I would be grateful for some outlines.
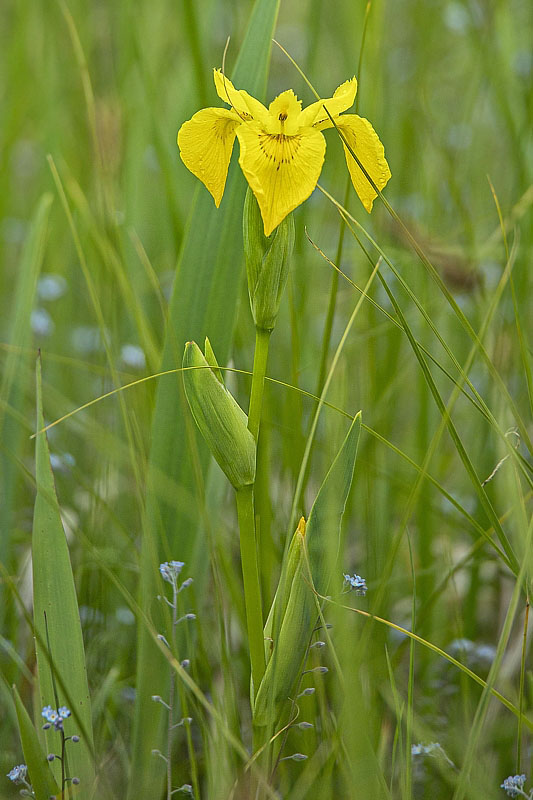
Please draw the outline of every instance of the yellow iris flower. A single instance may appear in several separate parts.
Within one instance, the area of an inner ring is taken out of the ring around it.
[[[317,184],[325,157],[326,143],[321,131],[334,126],[324,106],[376,185],[381,191],[391,176],[382,144],[369,121],[355,114],[340,115],[353,105],[357,89],[355,76],[338,87],[331,98],[315,102],[304,109],[292,90],[285,91],[276,97],[267,108],[244,90],[236,90],[230,80],[219,70],[214,70],[214,81],[218,96],[232,108],[203,108],[180,127],[178,141],[181,158],[188,169],[202,181],[213,197],[217,208],[222,199],[235,137],[239,140],[240,150],[239,164],[257,200],[263,220],[265,236],[269,235],[289,213],[308,198]],[[353,185],[366,210],[370,212],[377,193],[343,143],[348,168]]]

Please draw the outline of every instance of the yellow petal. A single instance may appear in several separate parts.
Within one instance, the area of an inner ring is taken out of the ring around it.
[[[265,133],[259,124],[252,122],[240,126],[237,131],[240,147],[239,162],[247,180],[259,204],[264,225],[264,232],[267,237],[287,214],[307,199],[316,186],[323,164],[326,144],[322,134],[311,128],[304,129],[296,136],[274,135]]]
[[[335,90],[333,97],[318,101],[310,105],[301,112],[298,122],[301,126],[312,125],[321,130],[325,128],[332,127],[332,123],[324,110],[324,104],[331,115],[335,117],[342,112],[350,108],[354,102],[357,90],[357,81],[354,76],[352,79],[346,81]]]
[[[187,168],[202,181],[213,197],[217,208],[220,204],[224,190],[235,137],[236,130],[243,122],[235,112],[217,108],[208,108],[199,111],[188,121],[181,126],[177,138],[181,158]]]
[[[250,119],[265,120],[268,115],[268,111],[262,103],[243,90],[236,90],[231,81],[223,74],[221,70],[214,70],[214,81],[216,90],[220,99],[232,106],[243,121],[249,121]]]
[[[356,115],[343,115],[336,120],[337,125],[352,149],[380,191],[386,185],[391,175],[389,167],[384,154],[384,148],[378,136],[369,121]],[[346,160],[353,185],[366,210],[371,212],[374,198],[378,195],[343,142]]]
[[[269,105],[269,117],[268,124],[263,126],[266,132],[270,134],[284,134],[288,136],[296,135],[302,126],[298,123],[301,111],[301,101],[296,96],[292,90],[286,90],[275,98]]]

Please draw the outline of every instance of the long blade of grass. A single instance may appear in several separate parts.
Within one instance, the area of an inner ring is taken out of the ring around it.
[[[476,473],[473,463],[468,455],[450,415],[455,400],[460,393],[456,387],[447,408],[438,390],[426,360],[420,349],[395,297],[382,277],[381,273],[377,273],[385,290],[404,329],[414,353],[419,363],[442,418],[442,425],[447,428],[467,473],[478,496],[480,503],[496,532],[508,560],[510,568],[516,573],[518,569],[516,557],[482,484]],[[379,252],[381,257],[390,265],[390,261],[385,255],[382,250],[350,214],[344,211],[345,217],[359,227]],[[468,367],[472,362],[476,351],[484,348],[479,335],[474,333],[474,342],[468,360]],[[483,325],[481,336],[483,336],[495,306],[495,302],[490,308]],[[337,207],[340,205],[329,196]],[[511,268],[508,262],[507,271]],[[505,277],[505,273],[500,284],[501,285]]]
[[[59,794],[59,788],[55,780],[33,723],[15,687],[13,687],[13,691],[20,736],[24,755],[24,759],[28,769],[28,775],[37,800],[49,800],[50,796]]]
[[[475,753],[478,748],[489,706],[490,695],[495,693],[493,688],[501,668],[504,654],[511,635],[513,623],[518,609],[524,586],[524,580],[527,574],[529,565],[528,560],[523,559],[508,606],[494,658],[470,729],[464,752],[464,760],[453,800],[463,800],[467,796],[469,784],[472,780],[472,773],[475,767]],[[527,520],[523,520],[525,531],[526,546],[530,553],[533,531],[533,521],[527,524]],[[520,723],[528,724],[529,720],[525,717],[521,705],[516,711]]]
[[[338,607],[355,613],[366,618],[371,621],[380,623],[402,634],[427,648],[444,659],[485,689],[503,705],[517,717],[520,717],[520,710],[513,702],[509,700],[500,692],[494,688],[492,684],[485,681],[479,675],[438,646],[407,629],[390,621],[362,609],[357,608],[338,603],[327,597],[322,597],[319,599],[328,601],[330,603],[335,603]],[[529,730],[533,731],[533,720],[523,716],[523,721]]]
[[[22,435],[26,432],[21,422],[10,413],[10,409],[21,410],[24,405],[23,400],[31,372],[27,368],[27,357],[25,351],[31,340],[31,317],[35,296],[38,277],[42,266],[49,214],[52,202],[52,195],[47,193],[42,196],[33,217],[30,230],[22,254],[13,304],[13,313],[8,339],[15,347],[8,350],[3,367],[0,389],[0,440],[2,444],[0,455],[0,484],[2,488],[2,512],[0,516],[0,562],[7,565],[11,562],[11,542],[18,467],[13,456],[21,452]],[[3,583],[0,583],[0,630],[8,632],[9,619],[14,621],[9,612],[10,607]],[[10,638],[15,639],[9,631]],[[11,672],[11,680],[15,677]]]
[[[354,419],[339,452],[325,478],[310,513],[306,529],[306,540],[313,583],[318,592],[325,593],[332,575],[340,544],[340,527],[353,477],[361,427],[361,411]]]
[[[75,588],[68,548],[55,489],[46,434],[41,432],[36,438],[36,473],[37,493],[35,502],[32,544],[34,618],[40,701],[42,706],[55,705],[52,670],[58,684],[68,696],[61,694],[59,701],[70,707],[74,721],[65,723],[68,727],[75,722],[80,726],[80,742],[69,750],[68,756],[72,776],[77,776],[88,797],[94,781],[92,720],[83,641]],[[42,430],[43,424],[41,364],[37,359],[37,429]],[[58,733],[53,728],[45,733],[49,752],[56,752]],[[45,626],[45,613],[48,625],[48,638]],[[50,642],[50,653],[43,643]]]

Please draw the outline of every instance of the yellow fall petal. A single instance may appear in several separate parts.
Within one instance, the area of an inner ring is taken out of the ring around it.
[[[357,79],[354,77],[341,84],[335,91],[333,97],[320,100],[310,105],[301,112],[298,122],[299,125],[303,126],[312,125],[320,130],[333,126],[330,120],[324,109],[324,104],[331,115],[335,117],[352,106],[354,102],[357,91]]]
[[[377,134],[368,120],[357,115],[346,114],[335,120],[338,127],[376,185],[381,191],[392,175],[384,154],[384,148]],[[378,195],[347,148],[343,143],[346,160],[353,185],[366,210],[371,212],[374,198]]]
[[[214,69],[214,78],[215,88],[219,97],[224,102],[232,106],[243,122],[252,119],[264,121],[268,115],[268,111],[262,103],[249,94],[244,90],[236,90],[232,83],[221,71]]]
[[[242,124],[241,118],[232,110],[208,108],[199,111],[188,121],[181,126],[177,138],[181,158],[187,168],[202,181],[213,197],[216,207],[219,207],[223,194],[237,128]]]
[[[323,135],[312,128],[303,129],[296,136],[276,135],[265,133],[261,126],[253,121],[242,125],[236,130],[240,145],[239,163],[258,202],[263,220],[265,236],[268,236],[287,214],[307,199],[316,186],[323,164],[326,145]]]

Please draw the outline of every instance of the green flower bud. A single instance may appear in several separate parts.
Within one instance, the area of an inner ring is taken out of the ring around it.
[[[205,340],[204,351],[206,360],[220,383],[224,384],[224,380],[216,358],[208,337],[207,336]]]
[[[267,238],[264,234],[264,227],[258,203],[252,191],[248,189],[245,201],[243,215],[243,229],[244,247],[250,303],[253,317],[256,327],[269,331],[274,328],[282,295],[288,275],[290,259],[294,242],[294,226],[292,214],[287,215]]]
[[[273,606],[274,614],[267,622],[265,633],[272,636],[272,652],[255,698],[253,722],[258,726],[272,726],[276,723],[283,705],[291,695],[301,672],[316,611],[314,594],[309,584],[309,572],[305,547],[305,522],[302,517],[295,533],[289,549],[286,566],[283,570]],[[275,617],[279,617],[279,631],[274,631]]]
[[[236,490],[255,482],[256,442],[247,427],[247,417],[220,379],[221,375],[210,345],[206,339],[206,347],[207,361],[196,342],[188,342],[185,347],[183,362],[183,377],[186,396],[194,418],[214,457]]]

